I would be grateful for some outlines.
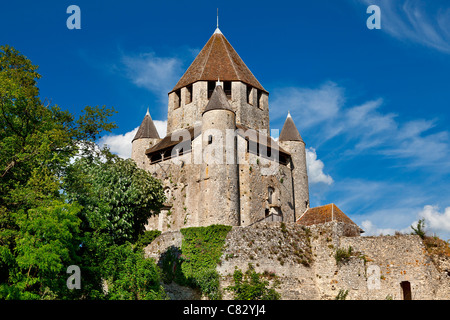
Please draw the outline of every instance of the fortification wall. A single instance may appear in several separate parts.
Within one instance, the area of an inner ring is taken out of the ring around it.
[[[449,271],[450,259],[442,257],[430,256],[419,237],[410,235],[367,237],[342,237],[345,227],[336,223],[317,225],[306,228],[292,223],[266,222],[244,227],[233,227],[227,235],[220,264],[216,267],[220,277],[220,284],[222,289],[233,284],[232,275],[237,268],[245,272],[251,263],[257,273],[266,274],[270,283],[276,280],[280,281],[280,286],[277,290],[281,295],[281,299],[296,300],[335,299],[339,292],[347,292],[347,300],[365,300],[404,299],[401,282],[410,282],[411,299],[450,299],[450,276]],[[181,249],[182,235],[179,231],[164,233],[150,244],[145,250],[147,257],[158,259],[171,245]],[[188,294],[195,298],[195,292],[187,288],[185,292],[179,288],[170,296],[174,299],[184,299]],[[339,248],[347,249],[352,247],[351,254],[338,263],[335,254]],[[233,299],[229,291],[223,290],[223,299]]]

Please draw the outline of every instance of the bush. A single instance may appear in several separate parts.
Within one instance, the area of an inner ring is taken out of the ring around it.
[[[142,249],[149,245],[149,244],[161,234],[161,231],[157,230],[149,230],[147,231],[146,231],[142,234],[140,234],[135,244],[137,250],[138,249]]]
[[[336,263],[338,264],[347,262],[352,255],[353,248],[350,246],[346,249],[342,248],[338,248],[336,251],[335,255]]]
[[[233,275],[234,282],[235,284],[226,288],[226,290],[232,291],[234,294],[234,300],[279,300],[281,296],[275,289],[279,286],[279,281],[275,280],[272,286],[269,289],[269,281],[263,279],[264,275],[256,272],[251,264],[249,264],[249,268],[244,275],[241,270],[237,269]]]

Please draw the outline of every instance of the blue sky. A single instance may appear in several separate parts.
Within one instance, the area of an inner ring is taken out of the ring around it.
[[[335,203],[369,234],[391,233],[395,230],[410,232],[409,226],[424,217],[430,230],[445,239],[450,239],[450,4],[448,0],[390,0],[240,1],[69,1],[11,1],[3,4],[0,13],[0,44],[11,44],[39,66],[43,77],[39,82],[41,96],[76,114],[86,105],[111,105],[119,112],[113,119],[120,127],[100,142],[109,144],[112,150],[125,157],[130,153],[130,141],[148,106],[159,130],[163,131],[167,114],[167,95],[215,30],[216,8],[219,7],[221,30],[262,85],[270,92],[269,101],[272,129],[280,129],[289,110],[307,145],[311,206]],[[81,8],[81,30],[68,30],[66,8],[74,3]],[[381,29],[370,30],[366,27],[367,7],[374,4],[381,8]]]

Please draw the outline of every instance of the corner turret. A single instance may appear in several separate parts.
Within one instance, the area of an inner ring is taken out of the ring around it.
[[[132,141],[132,152],[131,157],[136,163],[138,167],[143,169],[147,169],[150,164],[148,158],[145,153],[146,150],[154,145],[161,140],[151,117],[148,108],[147,112],[135,136]]]
[[[239,225],[240,219],[239,184],[239,176],[237,160],[237,143],[234,135],[236,128],[236,116],[231,106],[221,85],[218,81],[216,86],[209,101],[202,114],[202,152],[203,156],[201,176],[202,184],[201,186],[203,209],[202,213],[204,221],[207,221],[207,225],[212,224]]]
[[[305,144],[289,112],[279,137],[280,146],[291,153],[291,163],[290,163],[292,174],[294,192],[295,212],[297,218],[301,216],[309,207],[309,191],[307,169]]]

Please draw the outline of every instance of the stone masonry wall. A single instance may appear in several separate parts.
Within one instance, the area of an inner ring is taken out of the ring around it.
[[[449,273],[450,259],[442,257],[431,257],[426,251],[421,239],[417,236],[408,235],[368,237],[346,237],[341,235],[346,227],[335,223],[311,226],[307,228],[291,223],[265,222],[245,227],[233,227],[226,237],[221,263],[216,267],[220,275],[222,289],[232,284],[232,274],[238,268],[245,272],[251,263],[256,272],[270,274],[269,282],[274,282],[273,274],[282,283],[277,290],[283,299],[295,300],[300,299],[318,299],[327,300],[334,299],[340,291],[348,290],[347,299],[366,300],[403,299],[403,293],[400,285],[402,281],[410,281],[412,299],[450,299],[450,277]],[[179,231],[164,233],[152,242],[145,250],[146,256],[157,260],[170,246],[181,247],[182,236]],[[168,288],[172,299],[198,298],[198,293],[188,288]],[[338,248],[348,249],[352,248],[351,256],[338,264],[335,255]],[[223,289],[224,299],[232,299],[231,293]]]

